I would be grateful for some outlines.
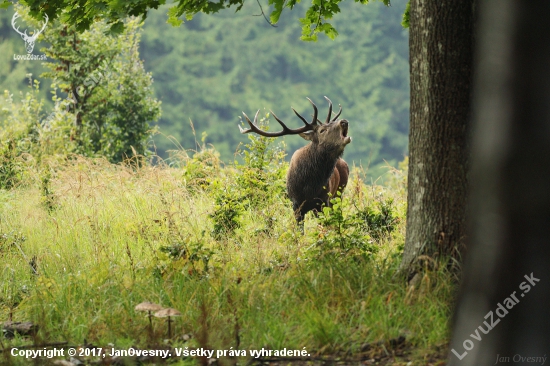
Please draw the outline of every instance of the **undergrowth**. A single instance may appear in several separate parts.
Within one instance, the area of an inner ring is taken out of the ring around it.
[[[399,173],[389,186],[365,185],[362,171],[355,169],[344,194],[333,198],[333,208],[324,208],[318,217],[307,215],[304,236],[297,228],[284,184],[287,165],[280,145],[261,137],[252,137],[242,151],[243,163],[223,167],[214,149],[201,146],[197,152],[183,152],[169,164],[111,164],[102,159],[74,157],[61,161],[19,166],[20,172],[1,171],[11,177],[0,190],[0,321],[31,321],[40,327],[34,338],[1,339],[0,348],[67,341],[71,344],[92,344],[99,347],[154,347],[168,344],[179,347],[208,347],[214,349],[307,349],[310,354],[339,354],[360,352],[365,345],[402,336],[423,355],[447,343],[450,306],[454,289],[450,275],[443,268],[432,268],[415,289],[395,276],[404,242],[405,188]],[[134,310],[135,305],[146,300],[179,310],[184,316],[175,318],[169,341],[164,320],[153,318],[151,332],[147,316]],[[24,184],[11,184],[23,176]],[[6,358],[15,365],[17,358]]]

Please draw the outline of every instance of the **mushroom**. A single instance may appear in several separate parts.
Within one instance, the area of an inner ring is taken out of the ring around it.
[[[168,317],[168,338],[171,338],[171,324],[172,320],[169,318],[175,316],[179,316],[183,315],[177,310],[172,308],[166,308],[156,312],[154,315],[156,317]]]
[[[155,312],[163,309],[164,308],[160,305],[154,303],[148,302],[143,302],[139,304],[135,307],[136,312],[137,311],[148,311],[148,316],[150,324],[150,330],[152,333],[152,323],[151,312],[155,311]]]

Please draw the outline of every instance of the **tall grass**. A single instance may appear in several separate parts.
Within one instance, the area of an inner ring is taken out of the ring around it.
[[[358,235],[369,244],[369,256],[356,255],[354,251],[344,250],[324,256],[327,239],[340,234],[308,214],[303,237],[296,226],[290,204],[284,193],[284,174],[286,167],[281,155],[269,155],[259,166],[247,165],[222,167],[215,151],[204,148],[193,156],[181,152],[177,164],[152,166],[141,164],[112,165],[103,160],[74,157],[63,162],[28,166],[24,183],[10,190],[0,190],[0,320],[31,321],[40,326],[35,343],[67,341],[73,344],[90,343],[103,348],[112,343],[118,348],[159,344],[167,337],[165,320],[154,319],[152,336],[148,331],[148,318],[134,310],[135,305],[146,300],[179,310],[184,315],[174,320],[173,345],[206,346],[216,349],[305,348],[312,354],[331,354],[360,351],[364,344],[404,336],[420,359],[446,343],[454,287],[451,275],[442,269],[427,271],[419,286],[411,287],[395,275],[404,242],[405,185],[398,170],[388,186],[365,185],[356,169],[341,202],[343,218],[356,218],[347,235]],[[383,206],[391,213],[391,228],[372,227],[364,218],[365,213],[381,218]],[[28,340],[18,337],[13,340],[2,340],[2,348],[25,344]],[[251,145],[249,154],[266,154]],[[229,209],[221,197],[234,199]],[[35,257],[36,275],[29,263]],[[227,227],[229,221],[239,225]]]

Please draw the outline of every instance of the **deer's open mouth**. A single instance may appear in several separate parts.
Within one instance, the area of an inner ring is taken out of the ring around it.
[[[349,129],[348,122],[345,120],[340,121],[342,138],[346,144],[350,143],[351,141],[351,137],[348,136],[348,127]]]

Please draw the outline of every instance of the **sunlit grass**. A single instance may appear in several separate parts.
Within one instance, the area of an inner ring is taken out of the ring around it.
[[[67,341],[71,344],[91,343],[102,348],[112,343],[119,348],[160,344],[167,336],[165,319],[153,319],[153,340],[148,333],[148,318],[134,310],[135,305],[146,300],[177,309],[184,315],[174,321],[173,344],[210,346],[215,349],[305,348],[312,354],[331,354],[348,351],[359,352],[363,344],[404,336],[423,355],[446,342],[454,288],[451,276],[442,270],[428,272],[418,288],[410,290],[402,279],[395,276],[404,239],[404,188],[399,177],[388,187],[364,185],[356,171],[344,196],[345,209],[350,212],[383,199],[393,198],[399,221],[395,231],[374,242],[379,249],[371,259],[336,257],[317,259],[309,253],[315,241],[316,218],[307,216],[305,236],[299,235],[288,200],[282,193],[265,205],[246,205],[239,219],[240,227],[216,240],[212,235],[214,198],[220,188],[233,185],[238,171],[233,168],[219,168],[209,172],[211,184],[191,184],[181,168],[112,165],[103,161],[78,158],[52,167],[51,189],[54,194],[54,210],[47,209],[40,186],[42,170],[29,171],[27,181],[16,189],[0,192],[0,267],[0,320],[32,321],[41,327],[35,342]],[[185,248],[197,257],[174,259],[161,247]],[[29,343],[23,339],[2,340],[3,348]],[[29,261],[34,257],[38,275],[33,274]],[[185,344],[183,334],[194,336]],[[209,256],[207,267],[202,257]]]

